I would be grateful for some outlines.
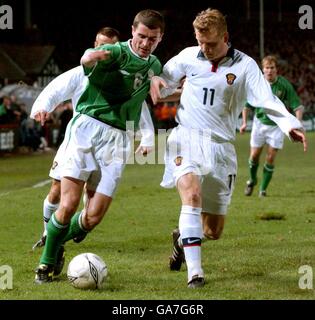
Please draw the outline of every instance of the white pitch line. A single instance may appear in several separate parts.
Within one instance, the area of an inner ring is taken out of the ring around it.
[[[13,192],[21,191],[30,189],[31,188],[39,188],[44,186],[50,183],[51,181],[51,179],[46,179],[48,180],[45,180],[34,185],[30,187],[22,188],[17,190],[1,193],[0,192],[0,197],[1,197],[9,195]]]
[[[0,197],[3,196],[9,195],[10,193],[11,192],[6,192],[4,193],[0,193]]]
[[[36,184],[31,187],[33,188],[38,188],[46,185],[50,183],[51,181],[51,179],[46,179],[48,180],[45,180]]]

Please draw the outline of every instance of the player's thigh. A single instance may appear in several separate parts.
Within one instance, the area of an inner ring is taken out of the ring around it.
[[[201,188],[200,177],[193,173],[187,173],[179,178],[177,182],[177,188],[183,205],[200,206],[201,204]]]

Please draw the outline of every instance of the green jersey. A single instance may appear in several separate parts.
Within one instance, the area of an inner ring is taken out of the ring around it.
[[[293,111],[297,109],[301,105],[300,100],[298,96],[291,83],[286,79],[282,76],[278,76],[275,82],[271,83],[271,87],[273,94],[277,96],[284,104],[289,110],[289,111]],[[255,116],[264,124],[269,125],[276,126],[276,123],[269,119],[266,114],[263,108],[254,108]],[[250,104],[246,103],[246,107],[253,108]]]
[[[5,114],[6,114],[6,110],[3,104],[0,104],[0,116],[1,116]]]
[[[112,52],[108,60],[100,61],[92,68],[84,68],[84,72],[88,77],[89,81],[76,106],[76,111],[82,114],[85,114],[114,127],[124,130],[126,130],[126,121],[133,121],[137,128],[141,113],[142,104],[149,92],[150,80],[152,76],[161,74],[162,68],[160,61],[153,54],[146,58],[141,58],[133,52],[129,41],[127,42],[119,42],[115,44],[107,44],[91,50],[108,50]]]

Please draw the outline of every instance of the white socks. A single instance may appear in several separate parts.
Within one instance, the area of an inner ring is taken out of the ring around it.
[[[44,201],[43,205],[43,209],[44,227],[44,231],[43,235],[46,235],[47,233],[47,225],[53,213],[58,209],[59,205],[59,203],[55,204],[50,203],[48,200],[48,196],[47,196]]]
[[[188,273],[188,283],[194,275],[204,276],[203,271],[201,267],[201,240],[203,237],[202,227],[201,214],[202,209],[190,206],[183,205],[181,209],[181,213],[179,219],[179,228],[182,242],[184,250]]]

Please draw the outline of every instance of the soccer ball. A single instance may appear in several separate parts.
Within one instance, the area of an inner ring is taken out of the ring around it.
[[[105,262],[97,255],[92,253],[83,253],[74,257],[70,262],[68,266],[67,275],[68,279],[73,286],[77,288],[84,289],[99,289],[101,288],[108,273],[107,266]]]

